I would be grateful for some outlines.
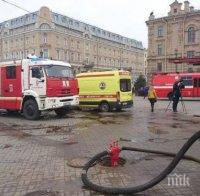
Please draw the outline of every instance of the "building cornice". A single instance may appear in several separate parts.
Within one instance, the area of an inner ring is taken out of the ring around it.
[[[163,22],[163,20],[167,22],[168,21],[170,21],[176,19],[182,19],[186,17],[190,17],[194,16],[199,15],[200,18],[200,10],[196,10],[196,11],[189,12],[182,14],[176,15],[172,15],[158,18],[154,18],[156,19],[146,21],[146,23],[147,25],[158,22]]]

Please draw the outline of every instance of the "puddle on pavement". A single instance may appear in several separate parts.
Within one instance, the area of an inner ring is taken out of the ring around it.
[[[67,133],[71,133],[73,130],[74,126],[69,126],[71,125],[67,126],[51,126],[44,128],[43,127],[40,129],[47,129],[46,132],[46,134],[53,133],[62,133],[60,132]]]
[[[189,124],[200,124],[200,120],[198,119],[180,119],[178,120]]]
[[[1,143],[0,148],[0,149],[4,149],[14,147],[10,144],[4,144],[2,145]]]
[[[69,117],[78,119],[82,119],[91,120],[93,125],[96,122],[102,124],[120,124],[124,122],[124,120],[128,120],[128,119],[132,118],[132,114],[125,112],[127,111],[115,112],[101,113],[97,111],[93,110],[95,111],[89,111],[91,112],[86,111],[81,113],[74,113],[67,116]]]
[[[164,131],[162,130],[157,126],[149,126],[147,127],[149,131],[150,132],[154,134],[168,134],[169,132],[168,131]]]
[[[170,125],[170,127],[175,128],[182,128],[184,126],[180,123],[172,123],[174,124]]]
[[[148,153],[147,155],[138,157],[135,157],[129,160],[129,163],[132,164],[137,164],[141,162],[142,161],[151,161],[156,159],[153,159],[161,156],[163,155],[150,154],[150,156]]]
[[[24,196],[58,196],[59,194],[59,192],[54,192],[46,190],[38,190],[40,191],[36,191],[25,194]]]
[[[165,143],[169,141],[169,139],[161,138],[151,138],[147,140],[147,141],[155,143]]]

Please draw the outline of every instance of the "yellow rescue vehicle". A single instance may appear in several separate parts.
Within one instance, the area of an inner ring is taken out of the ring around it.
[[[113,71],[95,72],[81,73],[76,76],[78,80],[79,90],[79,98],[80,106],[83,107],[89,107],[98,108],[101,110],[99,111],[107,112],[113,109],[120,110],[123,108],[127,108],[132,107],[133,104],[132,85],[130,72],[121,70],[119,71]]]

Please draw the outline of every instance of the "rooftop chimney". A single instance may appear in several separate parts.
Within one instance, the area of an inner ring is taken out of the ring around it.
[[[194,11],[194,7],[192,6],[190,6],[190,12],[193,12]]]
[[[184,10],[185,12],[189,12],[190,10],[189,3],[190,5],[189,1],[184,1]]]

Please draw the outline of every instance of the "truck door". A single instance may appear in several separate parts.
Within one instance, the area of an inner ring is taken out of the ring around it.
[[[120,101],[123,102],[128,101],[132,101],[133,98],[132,95],[131,80],[129,79],[123,78],[125,79],[120,79]]]
[[[200,97],[200,78],[194,78],[193,83],[193,96],[196,97]]]
[[[21,79],[21,66],[9,65],[8,66],[2,67],[1,70],[1,99],[3,100],[4,104],[2,108],[7,109],[13,110],[17,110],[20,109],[22,100]]]
[[[32,90],[38,94],[40,96],[45,96],[46,94],[46,82],[45,80],[43,68],[38,66],[33,66],[31,67],[30,68],[30,80],[29,84],[30,86],[30,90]]]

